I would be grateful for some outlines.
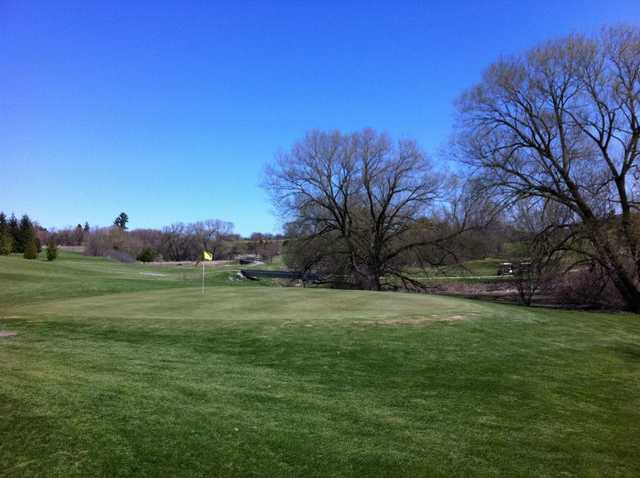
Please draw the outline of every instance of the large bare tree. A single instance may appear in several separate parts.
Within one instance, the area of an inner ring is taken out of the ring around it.
[[[294,223],[310,248],[322,244],[322,250],[307,255],[318,260],[329,260],[341,272],[347,269],[355,285],[360,288],[378,290],[384,286],[384,277],[393,276],[403,281],[412,281],[403,272],[403,258],[413,251],[430,246],[446,251],[447,240],[464,228],[464,218],[456,228],[441,229],[438,221],[425,220],[426,216],[433,217],[436,209],[441,208],[446,183],[412,140],[393,142],[387,135],[366,129],[352,134],[315,131],[309,133],[288,151],[281,154],[267,169],[265,182],[278,208],[288,220]]]
[[[543,44],[523,55],[499,61],[488,68],[481,82],[463,95],[459,103],[460,119],[458,141],[464,155],[495,199],[509,205],[522,200],[535,201],[542,208],[552,206],[563,210],[554,224],[545,226],[545,234],[552,228],[563,233],[563,247],[573,252],[570,257],[592,261],[604,269],[630,309],[640,312],[640,222],[638,216],[638,144],[640,137],[640,29],[636,27],[608,28],[595,37],[577,35]]]
[[[216,219],[208,219],[210,220],[200,221],[193,223],[188,226],[189,231],[195,238],[202,250],[212,252],[215,258],[217,257],[219,250],[227,236],[232,233],[234,227],[233,223]]]

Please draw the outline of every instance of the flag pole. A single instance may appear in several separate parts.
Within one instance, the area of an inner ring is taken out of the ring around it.
[[[205,265],[203,260],[202,265],[202,295],[204,295],[205,279]]]

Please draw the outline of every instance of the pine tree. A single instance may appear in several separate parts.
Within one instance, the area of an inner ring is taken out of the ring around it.
[[[46,251],[47,259],[48,261],[52,261],[56,259],[58,254],[58,250],[56,241],[54,237],[50,236],[48,240],[47,247],[47,253]]]
[[[2,212],[0,212],[0,255],[8,255],[12,252],[13,248],[13,239],[10,232],[9,228],[9,224],[7,220],[6,215]]]
[[[26,259],[36,259],[38,254],[36,240],[35,236],[29,238],[26,243],[24,249],[23,257]]]
[[[83,231],[85,234],[90,232],[90,227],[88,222],[86,221],[83,228]]]
[[[8,222],[8,232],[11,238],[12,244],[12,250],[17,253],[16,245],[18,241],[19,233],[19,226],[18,221],[14,214],[12,214]]]
[[[33,224],[26,214],[22,216],[20,223],[17,236],[14,240],[14,248],[16,252],[20,253],[24,253],[27,245],[29,241],[33,241],[36,248],[36,254],[37,252],[37,245],[35,241],[36,236],[35,231]]]
[[[121,229],[122,230],[126,230],[127,228],[127,224],[129,220],[128,216],[125,212],[121,212],[118,216],[114,221],[114,225]]]
[[[10,234],[5,230],[4,232],[0,232],[0,255],[10,255],[13,250],[13,240]]]
[[[83,228],[81,224],[77,224],[76,228],[74,232],[74,239],[75,245],[82,245],[82,244],[84,237],[84,232]]]
[[[20,222],[19,236],[22,242],[23,255],[25,259],[36,259],[40,248],[34,225],[25,213]]]

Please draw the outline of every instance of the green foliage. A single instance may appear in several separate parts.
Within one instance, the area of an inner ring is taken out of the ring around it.
[[[0,211],[0,234],[8,232],[8,224],[6,216],[4,213]]]
[[[20,233],[19,223],[15,215],[12,214],[8,222],[8,230],[10,235],[12,239],[13,249],[14,252],[23,252],[17,250],[17,244]]]
[[[13,239],[11,235],[8,222],[6,216],[3,212],[0,212],[0,255],[9,255],[13,250]]]
[[[58,248],[57,243],[53,237],[50,237],[47,244],[47,249],[46,253],[47,259],[48,261],[52,261],[56,259],[58,255]]]
[[[137,255],[137,260],[143,262],[152,262],[154,259],[156,255],[154,251],[150,248],[146,247],[142,249],[142,250],[138,256]]]
[[[10,255],[13,250],[13,240],[11,236],[8,231],[3,231],[5,232],[0,232],[0,255]]]
[[[37,258],[38,254],[38,249],[35,237],[28,240],[24,247],[23,256],[25,259],[29,259],[32,260]]]
[[[36,253],[38,246],[36,240],[36,236],[34,227],[28,215],[24,215],[21,219],[18,228],[17,235],[14,239],[14,248],[16,252],[20,253],[24,253],[26,249],[27,245],[33,242],[35,247]]]
[[[82,225],[81,224],[77,224],[76,228],[75,228],[73,236],[75,246],[76,245],[81,245],[84,239],[85,232]]]
[[[125,212],[121,212],[116,218],[114,221],[114,225],[122,230],[126,230],[127,228],[127,224],[129,220],[128,216]]]

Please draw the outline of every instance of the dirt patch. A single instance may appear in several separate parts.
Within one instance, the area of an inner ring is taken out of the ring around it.
[[[455,315],[451,316],[437,316],[419,317],[403,319],[388,319],[386,320],[372,321],[368,323],[379,325],[423,325],[436,322],[444,322],[468,320],[468,318],[460,315]]]
[[[157,266],[162,267],[179,266],[196,267],[194,266],[202,267],[202,263],[207,268],[223,266],[231,264],[237,264],[237,262],[229,260],[215,260],[213,261],[206,261],[202,262],[192,261],[157,261],[144,263],[144,265],[149,266]]]
[[[16,336],[17,334],[16,332],[1,330],[0,331],[0,337],[9,337]]]

